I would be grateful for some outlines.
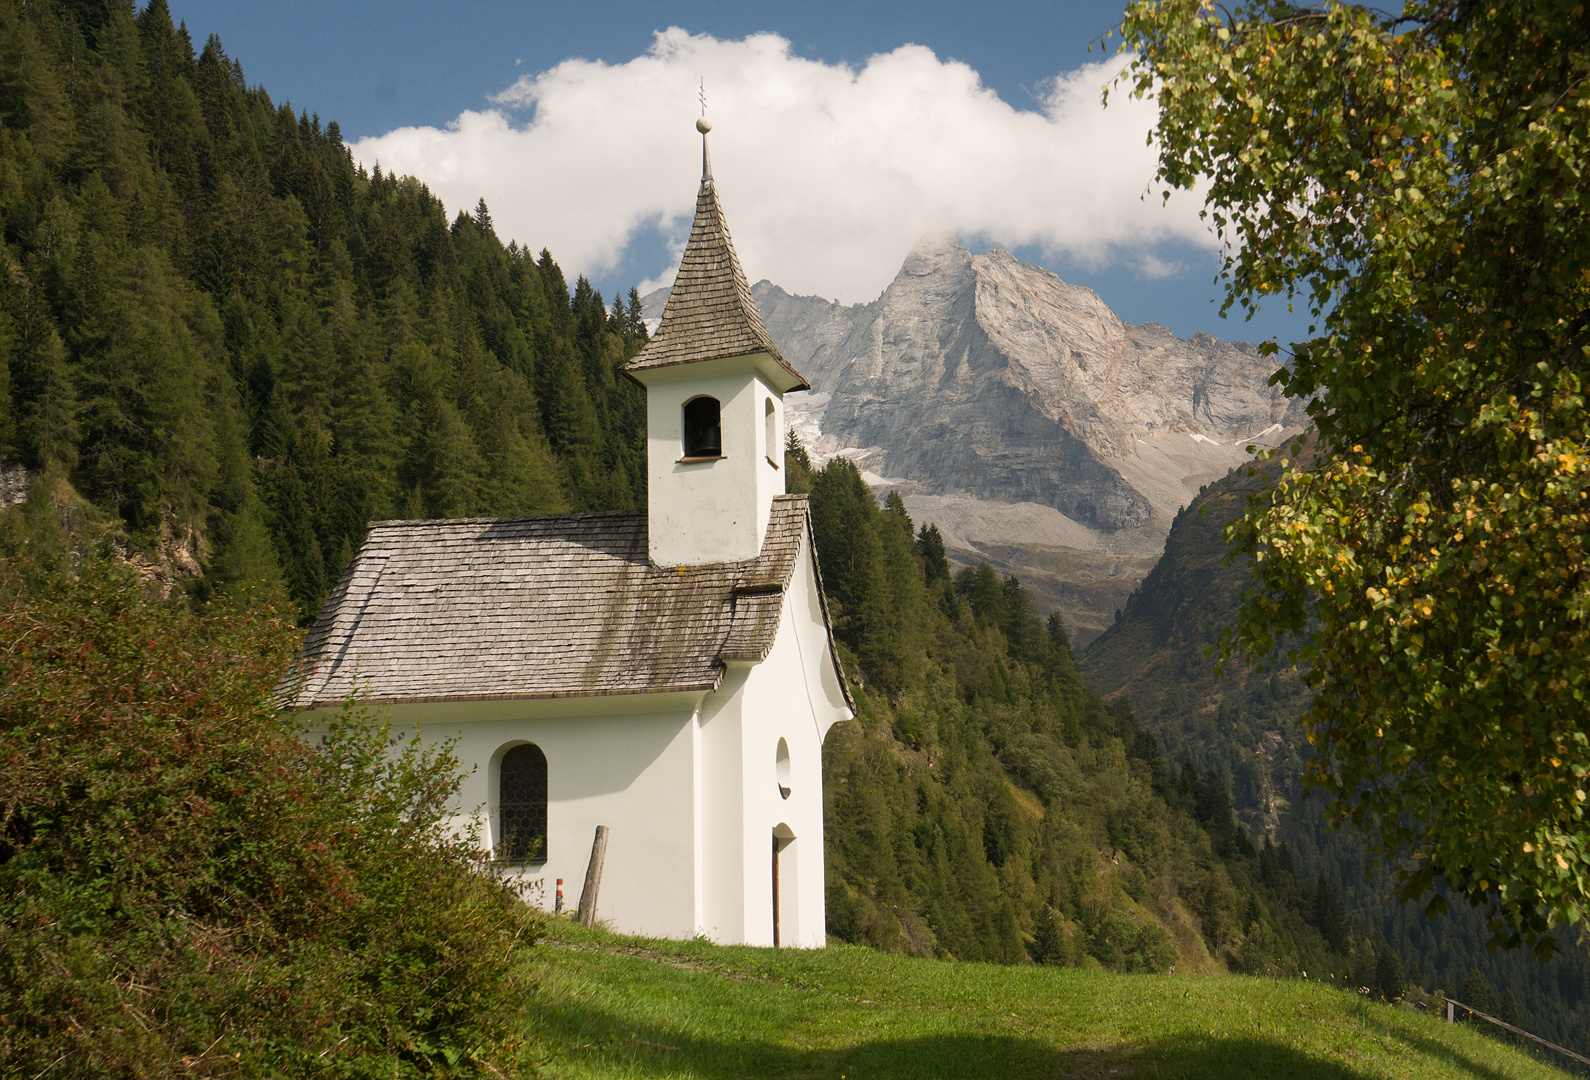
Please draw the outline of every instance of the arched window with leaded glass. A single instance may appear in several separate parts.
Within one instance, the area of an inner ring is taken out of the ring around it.
[[[521,744],[511,748],[501,758],[498,807],[500,833],[499,854],[510,864],[541,863],[547,860],[547,812],[548,800],[547,761],[543,752],[533,744]]]

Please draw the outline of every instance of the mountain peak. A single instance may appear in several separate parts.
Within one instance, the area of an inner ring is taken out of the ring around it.
[[[960,271],[969,268],[972,262],[972,254],[960,245],[952,233],[929,233],[920,238],[905,258],[896,279],[931,276],[949,271]]]
[[[964,250],[953,233],[945,231],[924,233],[914,244],[908,256],[920,254],[927,255],[942,255]]]
[[[1082,641],[1101,630],[1158,552],[1176,514],[1203,486],[1249,460],[1249,443],[1272,444],[1308,422],[1301,405],[1267,383],[1277,364],[1250,345],[1226,343],[1202,334],[1187,341],[1160,327],[1126,325],[1096,293],[996,248],[975,256],[945,233],[922,236],[878,301],[847,308],[770,289],[758,293],[770,330],[818,390],[803,432],[817,453],[851,453],[877,476],[901,479],[913,515],[938,515],[941,531],[959,517],[962,538],[991,544],[978,558],[1000,551],[1030,584],[1067,579],[1051,593]],[[1007,526],[1017,518],[1053,533],[1028,562]],[[1079,608],[1075,581],[1055,567],[1085,565],[1093,598]]]

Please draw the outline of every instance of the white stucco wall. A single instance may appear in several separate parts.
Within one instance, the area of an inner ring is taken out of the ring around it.
[[[548,769],[548,836],[544,860],[514,871],[540,885],[539,907],[553,908],[556,878],[563,877],[567,910],[578,906],[596,826],[609,825],[610,833],[596,915],[623,932],[682,939],[700,932],[698,856],[699,811],[695,796],[696,761],[695,704],[701,695],[673,695],[647,712],[644,701],[593,698],[546,702],[443,703],[394,708],[394,732],[410,729],[416,718],[427,741],[457,738],[456,752],[466,771],[455,810],[460,828],[473,824],[490,844],[500,841],[500,823],[494,814],[501,755],[515,744],[534,743],[545,753]],[[606,716],[594,711],[605,705],[620,711]]]
[[[746,872],[745,843],[747,824],[743,796],[742,765],[745,755],[743,692],[751,665],[732,664],[719,688],[704,700],[698,717],[702,753],[703,889],[702,933],[721,943],[747,943],[746,902],[742,886]]]
[[[774,496],[783,492],[782,447],[766,447],[766,402],[774,402],[776,432],[783,431],[783,398],[757,373],[758,356],[706,362],[644,372],[647,392],[649,556],[661,566],[698,565],[755,558],[764,537]],[[683,407],[689,400],[706,394],[719,400],[723,458],[683,464]]]
[[[780,856],[780,945],[822,948],[826,941],[821,741],[832,724],[849,716],[832,663],[812,566],[809,536],[804,536],[774,645],[766,659],[757,665],[733,665],[746,671],[744,687],[738,695],[741,718],[738,772],[745,780],[739,810],[743,823],[738,870],[745,914],[743,941],[750,944],[772,945],[772,836],[787,839]],[[790,754],[789,798],[780,793],[776,766],[779,738],[786,740]]]

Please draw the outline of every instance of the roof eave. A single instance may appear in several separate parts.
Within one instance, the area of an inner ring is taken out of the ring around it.
[[[460,692],[346,699],[322,699],[301,704],[293,703],[279,706],[280,711],[307,712],[342,708],[349,705],[372,706],[417,705],[456,702],[487,701],[550,701],[591,698],[636,697],[714,691],[721,685],[723,671],[720,664],[713,679],[641,688],[619,688],[590,690],[514,691],[467,693]]]
[[[779,355],[765,351],[696,357],[637,366],[632,363],[621,369],[625,375],[642,387],[648,387],[646,377],[656,373],[668,379],[685,377],[684,369],[710,365],[707,370],[691,370],[690,375],[703,375],[717,373],[714,369],[733,370],[748,362],[769,386],[781,394],[812,389],[809,382]]]

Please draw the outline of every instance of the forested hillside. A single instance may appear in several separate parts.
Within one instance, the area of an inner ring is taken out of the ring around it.
[[[187,584],[200,607],[221,590],[288,596],[300,621],[314,614],[371,520],[644,506],[643,397],[616,371],[646,340],[637,295],[609,303],[582,278],[570,288],[551,254],[497,237],[485,204],[451,219],[421,181],[355,166],[335,125],[271,100],[212,37],[198,52],[160,0],[136,14],[131,3],[0,2],[0,465],[24,464],[36,478],[27,511],[109,536],[122,556]],[[810,490],[822,573],[861,715],[833,730],[826,747],[830,933],[837,939],[932,956],[1149,970],[1222,968],[1332,976],[1396,994],[1402,975],[1379,936],[1404,934],[1363,895],[1357,924],[1341,904],[1342,859],[1262,831],[1286,812],[1288,771],[1255,761],[1257,749],[1284,763],[1295,681],[1241,676],[1239,694],[1213,697],[1201,652],[1219,607],[1199,597],[1200,573],[1182,573],[1179,600],[1157,608],[1147,585],[1115,633],[1123,641],[1151,610],[1147,652],[1169,659],[1137,682],[1140,713],[1085,686],[1060,619],[1041,620],[1028,589],[983,565],[952,576],[936,529],[916,529],[897,498],[881,509],[853,466],[841,459],[814,473],[796,443],[787,459],[791,490]],[[9,512],[0,540],[13,553],[54,534]],[[1216,561],[1218,521],[1195,536],[1187,515],[1174,536]]]
[[[197,561],[206,587],[249,579],[284,583],[301,616],[313,614],[372,519],[631,507],[644,504],[641,393],[614,373],[645,339],[637,297],[610,306],[581,278],[570,292],[553,255],[498,238],[485,205],[451,219],[422,182],[355,167],[335,125],[271,100],[213,36],[197,54],[185,29],[173,26],[165,0],[154,0],[136,16],[131,2],[57,3],[0,4],[0,457],[64,481],[112,516],[130,550]]]
[[[916,529],[894,495],[880,509],[852,463],[838,457],[813,474],[793,440],[786,468],[795,489],[809,485],[823,580],[846,660],[858,683],[858,721],[834,728],[825,745],[830,936],[893,950],[1013,963],[1099,964],[1119,970],[1234,970],[1355,980],[1395,998],[1402,990],[1401,973],[1381,941],[1349,935],[1336,882],[1301,876],[1288,845],[1253,839],[1233,814],[1229,787],[1218,769],[1169,768],[1154,737],[1140,728],[1125,700],[1112,704],[1082,682],[1060,619],[1041,620],[1031,595],[1014,577],[1001,580],[987,564],[951,575],[936,528]]]
[[[1177,519],[1162,559],[1129,600],[1120,620],[1078,658],[1083,677],[1117,703],[1129,702],[1145,728],[1159,738],[1171,756],[1228,780],[1239,818],[1287,843],[1299,873],[1341,884],[1342,941],[1366,937],[1392,945],[1410,981],[1455,997],[1507,1019],[1584,1053],[1590,1046],[1590,954],[1568,934],[1559,935],[1561,947],[1550,964],[1541,964],[1527,950],[1487,952],[1488,928],[1479,912],[1455,900],[1444,918],[1427,921],[1419,905],[1399,903],[1381,878],[1366,879],[1367,852],[1352,834],[1326,834],[1324,806],[1301,797],[1301,765],[1308,748],[1294,722],[1307,704],[1307,689],[1286,665],[1259,673],[1234,660],[1218,678],[1211,653],[1223,627],[1230,625],[1247,578],[1242,566],[1226,564],[1225,526],[1240,512],[1243,499],[1264,481],[1240,469],[1207,488]],[[1260,467],[1273,475],[1275,462]]]

